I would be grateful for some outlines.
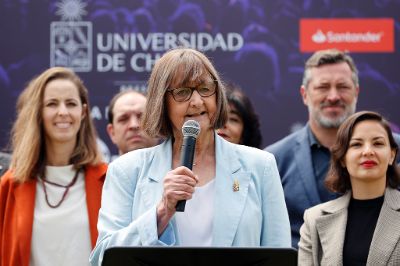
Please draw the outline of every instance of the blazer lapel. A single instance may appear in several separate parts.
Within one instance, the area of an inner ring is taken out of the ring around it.
[[[308,125],[302,129],[301,135],[300,134],[295,147],[293,147],[293,151],[297,168],[299,171],[299,178],[301,178],[303,182],[303,186],[307,196],[310,202],[310,206],[314,206],[322,202],[321,201],[318,191],[313,169],[312,161],[307,132]]]
[[[393,251],[399,241],[400,237],[400,192],[394,189],[387,188],[385,192],[385,196],[384,201],[377,223],[372,240],[368,257],[367,261],[367,265],[387,265]]]
[[[323,258],[323,262],[329,262],[329,265],[342,265],[343,256],[343,246],[347,221],[347,208],[351,197],[351,193],[349,192],[343,196],[335,200],[330,202],[322,209],[323,215],[316,220],[316,226],[319,237],[322,250]]]
[[[29,265],[30,249],[31,243],[33,222],[34,216],[36,186],[37,180],[31,180],[22,184],[16,185],[15,191],[16,211],[18,213],[16,222],[20,256],[22,261],[23,265]]]
[[[248,187],[250,178],[250,173],[242,171],[240,161],[233,144],[227,142],[217,135],[215,136],[216,142],[216,194],[214,208],[213,235],[213,246],[231,246],[233,242],[243,210],[245,204],[248,191]],[[239,186],[237,191],[233,189],[234,182]]]
[[[172,142],[170,138],[158,146],[155,147],[152,156],[150,163],[146,163],[148,164],[143,167],[149,169],[149,172],[145,176],[144,180],[139,180],[138,189],[140,190],[145,208],[149,209],[160,201],[162,196],[163,190],[163,179],[167,172],[171,170],[172,162]]]
[[[214,208],[213,235],[213,246],[231,246],[233,242],[246,200],[250,178],[250,174],[241,170],[241,165],[237,154],[233,144],[227,142],[217,135],[216,136],[216,194]],[[143,184],[138,184],[138,189],[140,190],[145,208],[150,208],[160,201],[163,189],[162,180],[166,173],[171,170],[172,160],[172,144],[170,138],[154,150],[150,168],[147,178],[143,179]],[[234,191],[233,186],[236,179],[239,186],[239,191]],[[171,222],[175,229],[176,226],[174,217]],[[178,235],[175,236],[179,243]]]

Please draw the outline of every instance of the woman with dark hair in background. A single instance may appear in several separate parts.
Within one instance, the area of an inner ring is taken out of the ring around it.
[[[88,257],[97,237],[97,221],[101,198],[101,192],[107,166],[102,162],[102,158],[97,146],[95,129],[89,113],[90,109],[87,90],[78,76],[67,68],[55,67],[47,70],[31,81],[18,98],[17,105],[17,117],[13,127],[11,140],[12,150],[12,158],[10,168],[1,179],[0,192],[0,265],[6,266],[11,265],[27,266],[32,265],[89,265]]]
[[[312,207],[304,212],[304,223],[300,230],[301,238],[299,244],[298,265],[400,265],[400,193],[397,189],[400,183],[400,175],[399,168],[396,164],[397,146],[388,123],[379,113],[365,111],[356,113],[348,118],[339,128],[335,144],[332,148],[331,164],[326,181],[326,187],[332,191],[345,195],[337,199]]]
[[[227,98],[229,106],[228,111],[228,119],[224,126],[217,130],[218,135],[233,143],[240,144],[252,147],[261,148],[262,136],[260,130],[260,124],[258,116],[255,112],[250,100],[242,91],[239,87],[231,83],[225,84]]]

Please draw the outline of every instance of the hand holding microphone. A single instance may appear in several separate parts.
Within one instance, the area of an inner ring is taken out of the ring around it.
[[[186,167],[192,170],[194,154],[195,150],[196,140],[200,132],[200,126],[198,122],[194,120],[187,120],[182,127],[183,141],[181,151],[181,165]],[[179,200],[176,206],[176,211],[183,212],[185,208],[186,200]]]
[[[164,179],[164,189],[163,198],[157,208],[157,220],[158,234],[161,235],[175,211],[183,212],[185,208],[186,200],[179,200],[182,199],[190,199],[198,180],[191,170],[193,165],[193,161],[195,149],[196,139],[200,132],[200,126],[198,122],[193,120],[187,120],[182,127],[183,139],[181,150],[181,155],[180,166],[168,172]]]

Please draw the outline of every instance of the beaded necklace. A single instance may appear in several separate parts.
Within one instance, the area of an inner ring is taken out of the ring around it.
[[[47,180],[45,176],[44,176],[41,178],[40,178],[43,188],[45,195],[45,199],[48,206],[52,208],[56,208],[59,207],[64,200],[65,199],[70,187],[72,187],[76,182],[78,177],[79,171],[79,169],[78,169],[75,174],[72,180],[69,184],[65,185],[63,185]],[[56,204],[54,205],[49,202],[48,197],[47,191],[45,183],[59,187],[65,188],[65,190],[60,201]]]

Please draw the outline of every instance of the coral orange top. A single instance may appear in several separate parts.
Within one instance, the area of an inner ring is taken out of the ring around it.
[[[16,265],[21,266],[29,266],[33,220],[34,214],[36,186],[37,180],[33,180],[20,184],[16,183],[12,175],[12,171],[8,170],[1,179],[0,192],[0,266]],[[98,233],[97,228],[98,213],[101,205],[101,194],[107,168],[106,163],[94,166],[87,166],[85,170],[85,186],[91,241],[92,247],[94,247],[96,242]]]

